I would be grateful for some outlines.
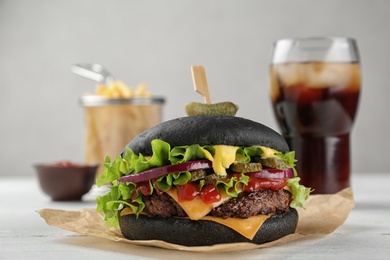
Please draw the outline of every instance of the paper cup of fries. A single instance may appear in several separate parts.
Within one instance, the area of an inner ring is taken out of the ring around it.
[[[146,84],[140,84],[135,90],[118,81],[115,81],[108,85],[101,85],[97,86],[96,94],[85,95],[80,98],[80,104],[84,107],[85,135],[85,159],[87,163],[98,163],[99,167],[97,171],[97,176],[103,172],[103,163],[105,156],[115,157],[121,153],[128,142],[137,135],[143,131],[161,122],[162,118],[162,106],[165,101],[163,97],[154,97],[150,92],[146,90]]]

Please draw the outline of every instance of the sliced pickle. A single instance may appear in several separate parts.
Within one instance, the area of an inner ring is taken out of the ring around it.
[[[288,167],[285,162],[281,158],[277,157],[271,157],[263,158],[257,157],[257,159],[256,161],[260,162],[263,166],[267,166],[267,167],[279,169],[283,170],[287,170],[288,168]]]
[[[204,179],[206,176],[206,170],[194,170],[196,171],[191,171],[191,174],[192,176],[190,181],[193,182],[197,180]]]
[[[204,179],[206,184],[215,184],[217,180],[220,180],[228,178],[228,175],[222,175],[214,173],[212,174],[206,175]]]
[[[223,102],[211,104],[208,104],[196,102],[191,102],[185,106],[185,111],[188,116],[201,115],[205,114],[220,115],[224,115],[233,116],[237,113],[238,109],[237,105],[231,102]]]
[[[262,169],[262,164],[260,163],[248,163],[234,162],[230,167],[231,170],[235,172],[239,172],[243,173],[248,172],[252,172],[261,171]]]

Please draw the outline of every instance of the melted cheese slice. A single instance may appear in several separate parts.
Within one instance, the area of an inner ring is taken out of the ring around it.
[[[243,236],[251,240],[252,240],[262,225],[270,216],[271,215],[255,215],[257,216],[250,217],[246,219],[234,218],[229,218],[225,219],[211,216],[206,216],[201,219],[202,220],[207,220],[215,222],[221,224],[230,228],[241,234]]]
[[[205,149],[203,149],[203,150],[205,154],[206,158],[212,162],[213,169],[215,173],[222,175],[226,175],[226,169],[230,167],[231,163],[232,165],[236,159],[236,152],[239,147],[235,146],[221,145],[215,145],[213,146],[215,153],[213,157],[210,153],[210,152]]]
[[[268,147],[260,146],[261,150],[262,148],[263,153],[261,157],[264,158],[272,157],[276,157],[275,154],[275,153],[279,152],[276,150]]]

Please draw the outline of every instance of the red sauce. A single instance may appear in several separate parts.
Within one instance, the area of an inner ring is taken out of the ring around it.
[[[213,185],[207,185],[203,187],[201,192],[200,192],[199,196],[201,199],[205,204],[209,204],[220,201],[221,200],[221,196],[219,193],[218,189]]]
[[[282,178],[269,179],[265,178],[257,178],[249,177],[249,180],[248,185],[244,187],[244,191],[247,192],[251,192],[260,190],[262,188],[276,190],[278,190],[282,188],[287,185],[287,180]]]
[[[206,185],[200,189],[199,185],[194,183],[188,183],[186,184],[177,186],[177,193],[179,202],[188,201],[192,200],[197,196],[206,204],[210,204],[221,200],[221,196],[218,190],[215,185]],[[278,190],[286,186],[288,180],[284,178],[277,178],[273,179],[265,178],[259,178],[249,177],[248,185],[244,187],[244,192],[251,192],[258,191],[262,188],[276,190]],[[233,175],[239,179],[242,175]]]
[[[175,186],[177,187],[177,193],[179,202],[193,200],[200,192],[199,185],[192,183],[187,183],[187,184]]]
[[[78,165],[70,161],[66,160],[62,161],[61,161],[50,164],[47,166],[58,167],[69,168],[78,166]]]
[[[150,181],[143,181],[145,182],[141,182],[137,184],[137,190],[138,190],[145,196],[150,196],[152,192],[151,189],[149,182]]]
[[[209,204],[220,201],[221,199],[221,195],[220,195],[218,190],[215,185],[207,185],[203,187],[200,189],[199,185],[192,183],[188,183],[186,184],[177,186],[177,193],[179,202],[192,200],[196,197],[199,197],[205,204]]]

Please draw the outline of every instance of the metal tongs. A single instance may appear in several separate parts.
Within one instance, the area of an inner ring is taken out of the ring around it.
[[[110,72],[105,68],[102,65],[94,63],[93,64],[85,63],[78,63],[80,64],[75,64],[71,66],[71,71],[76,74],[83,77],[97,82],[101,84],[108,84],[115,80],[114,79],[114,78]]]

